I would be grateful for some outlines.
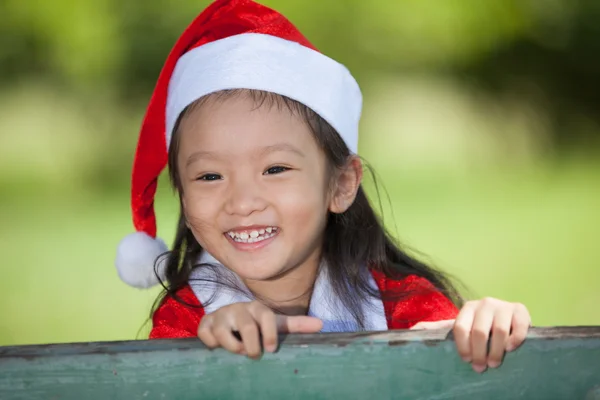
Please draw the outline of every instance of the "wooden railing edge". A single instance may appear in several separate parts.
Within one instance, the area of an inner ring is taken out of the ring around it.
[[[84,342],[37,344],[9,346],[0,346],[0,360],[10,358],[31,358],[95,354],[107,354],[177,350],[206,349],[199,339],[193,338],[185,339],[167,339]],[[392,330],[390,331],[343,333],[325,333],[284,335],[280,336],[280,344],[282,348],[289,347],[326,345],[327,346],[341,347],[351,345],[378,344],[399,345],[416,342],[420,342],[434,346],[444,342],[453,340],[452,331],[444,330]],[[526,341],[574,339],[600,339],[600,326],[556,326],[552,327],[530,327]]]

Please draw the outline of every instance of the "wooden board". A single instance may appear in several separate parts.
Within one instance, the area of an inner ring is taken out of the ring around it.
[[[515,352],[508,354],[500,368],[477,374],[457,356],[452,337],[438,331],[394,331],[375,333],[292,335],[285,337],[279,353],[266,355],[262,360],[256,361],[220,350],[209,351],[198,340],[190,339],[0,347],[0,400],[26,399],[63,400],[128,399],[338,399],[523,399],[600,400],[600,327],[533,328],[523,346]]]

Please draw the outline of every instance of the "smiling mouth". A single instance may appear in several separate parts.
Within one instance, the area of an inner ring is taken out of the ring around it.
[[[255,243],[263,241],[273,237],[277,234],[279,229],[277,227],[269,226],[264,228],[256,229],[241,230],[229,231],[225,233],[234,241],[240,243]]]

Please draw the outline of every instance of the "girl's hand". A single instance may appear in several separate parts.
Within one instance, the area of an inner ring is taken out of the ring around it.
[[[410,329],[437,329],[452,328],[458,352],[462,359],[467,362],[471,362],[474,370],[480,373],[484,371],[489,367],[494,368],[500,366],[505,352],[513,351],[521,345],[524,341],[531,323],[530,315],[526,307],[519,303],[511,303],[491,298],[487,298],[477,301],[470,301],[466,303],[455,320],[451,320],[432,322],[420,322]],[[488,350],[488,338],[489,340],[489,353]]]
[[[260,336],[262,333],[262,347],[269,352],[276,351],[278,344],[278,333],[316,333],[322,329],[322,321],[315,317],[301,316],[289,316],[277,315],[269,308],[257,301],[231,304],[203,317],[198,329],[198,335],[201,341],[209,348],[223,347],[231,352],[246,355],[252,358],[259,358],[262,352]],[[234,331],[238,332],[242,342],[235,336]]]

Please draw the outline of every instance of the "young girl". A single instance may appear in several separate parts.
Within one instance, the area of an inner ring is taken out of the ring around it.
[[[318,52],[285,17],[250,0],[217,0],[192,22],[173,48],[161,73],[142,127],[133,168],[132,207],[136,231],[119,244],[116,263],[121,279],[135,287],[148,287],[160,281],[166,289],[154,312],[151,338],[174,338],[198,336],[209,348],[219,347],[254,358],[277,349],[277,332],[304,333],[399,329],[453,328],[458,352],[477,372],[500,365],[504,353],[518,347],[525,338],[531,321],[525,306],[493,299],[467,302],[464,306],[447,277],[404,253],[384,230],[361,187],[362,165],[357,150],[362,98],[358,84],[344,66]],[[180,199],[181,215],[172,251],[157,237],[153,205],[158,175],[167,166]]]

